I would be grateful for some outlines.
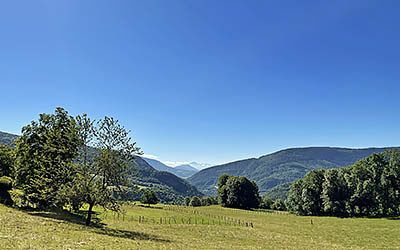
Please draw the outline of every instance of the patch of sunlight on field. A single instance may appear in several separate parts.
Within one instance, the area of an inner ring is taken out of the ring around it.
[[[329,217],[304,217],[281,213],[250,211],[222,208],[218,206],[202,207],[197,208],[161,205],[146,207],[135,205],[125,205],[123,214],[118,214],[97,209],[97,218],[101,219],[102,225],[98,224],[94,227],[84,227],[80,218],[66,213],[62,214],[21,211],[0,205],[0,249],[283,249],[400,249],[398,242],[400,235],[400,220],[380,219],[344,219]]]

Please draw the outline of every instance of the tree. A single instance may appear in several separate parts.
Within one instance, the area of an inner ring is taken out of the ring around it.
[[[281,211],[286,211],[286,206],[283,200],[281,199],[276,199],[272,205],[271,204],[271,209]]]
[[[267,209],[271,209],[274,202],[268,195],[264,195],[266,196],[263,196],[260,204],[260,208]]]
[[[143,191],[143,194],[141,198],[141,202],[144,204],[148,204],[148,205],[152,204],[156,204],[160,201],[159,200],[156,195],[152,190],[147,189]]]
[[[221,205],[227,207],[248,209],[251,208],[257,208],[260,202],[260,198],[258,188],[255,182],[251,181],[244,177],[230,176],[220,176],[218,189],[219,199],[221,201]]]
[[[199,197],[195,196],[193,197],[192,197],[190,202],[189,205],[195,207],[200,206],[202,205],[201,200]]]
[[[23,190],[28,201],[40,208],[57,207],[62,208],[63,204],[62,199],[60,199],[60,192],[73,178],[75,171],[73,160],[77,157],[79,144],[81,144],[75,119],[67,114],[69,113],[62,108],[56,108],[55,114],[41,114],[38,121],[33,121],[22,129],[22,136],[17,139],[16,146],[15,182],[17,187]]]
[[[10,146],[0,144],[0,177],[3,176],[12,176],[14,169],[15,156],[13,148],[9,147]]]
[[[126,176],[129,171],[129,166],[131,166],[134,154],[141,154],[140,148],[136,147],[136,143],[131,141],[128,131],[113,118],[107,117],[97,122],[96,128],[90,119],[84,115],[77,119],[80,129],[81,140],[84,142],[82,146],[83,156],[87,155],[88,150],[93,140],[93,144],[97,149],[92,161],[85,157],[79,164],[78,173],[74,186],[81,195],[82,201],[88,203],[89,205],[86,221],[86,225],[90,225],[94,206],[99,205],[112,210],[118,210],[119,206],[114,195],[117,192],[124,192],[122,187],[128,185]]]
[[[383,156],[384,156],[386,163],[385,167],[382,173],[381,183],[382,187],[383,201],[383,205],[384,209],[383,214],[388,215],[395,216],[393,215],[399,214],[400,204],[400,150],[390,150],[385,152]]]
[[[320,215],[323,213],[322,206],[322,196],[321,198],[322,190],[322,186],[324,179],[324,170],[313,170],[306,175],[303,180],[302,185],[302,202],[303,210],[309,215]]]
[[[189,206],[190,205],[191,197],[185,197],[184,202],[185,206]]]
[[[384,199],[381,195],[381,190],[380,180],[385,164],[382,155],[374,154],[354,164],[346,178],[347,185],[348,185],[351,192],[349,200],[348,213],[352,215],[361,216],[377,216],[381,214],[380,209],[380,205]]]
[[[213,201],[211,197],[210,197],[204,196],[206,197],[202,197],[201,200],[201,205],[204,206],[209,206],[213,204]]]
[[[218,179],[218,191],[217,189],[218,195],[218,200],[221,205],[224,206],[226,205],[227,197],[227,192],[226,183],[230,176],[227,174],[222,174]]]
[[[335,215],[342,216],[346,215],[346,207],[347,201],[349,197],[349,191],[344,176],[345,170],[341,169],[333,169],[325,171],[324,175],[324,179],[322,192],[323,208],[324,213],[331,215]]]
[[[306,213],[303,208],[302,192],[303,186],[303,179],[299,179],[291,184],[287,199],[287,206],[288,210],[299,215],[305,215]]]

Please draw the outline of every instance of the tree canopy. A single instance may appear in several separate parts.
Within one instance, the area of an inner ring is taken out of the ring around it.
[[[160,201],[159,200],[154,191],[147,189],[145,189],[141,197],[141,202],[145,204],[156,204]]]
[[[290,210],[298,214],[305,215],[323,215],[346,216],[372,216],[376,217],[387,216],[394,216],[400,214],[400,151],[396,150],[393,150],[378,154],[374,154],[357,162],[353,165],[348,167],[339,169],[317,170],[311,172],[301,179],[292,184],[288,196],[287,203]]]
[[[17,187],[23,190],[29,202],[40,208],[57,207],[62,207],[62,200],[60,197],[60,191],[71,181],[76,172],[74,167],[73,160],[77,157],[79,146],[81,143],[78,132],[78,127],[74,118],[69,115],[67,111],[61,108],[57,108],[54,114],[41,114],[38,121],[32,121],[30,125],[23,127],[21,137],[17,139],[16,146],[15,182]]]
[[[260,198],[258,188],[255,182],[249,180],[245,177],[240,176],[236,176],[220,175],[218,182],[218,197],[220,202],[222,206],[227,207],[247,209],[253,208],[257,208],[260,203]]]
[[[12,173],[14,170],[14,163],[15,159],[14,149],[6,145],[4,145],[0,144],[0,177],[3,176],[10,176],[14,173]]]

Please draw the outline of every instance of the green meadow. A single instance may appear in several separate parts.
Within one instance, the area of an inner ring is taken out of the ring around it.
[[[316,217],[309,217],[297,216],[291,214],[266,211],[249,211],[223,208],[219,206],[201,207],[195,208],[191,207],[160,205],[149,207],[131,204],[123,206],[123,212],[118,214],[114,212],[97,209],[96,219],[100,222],[91,227],[84,226],[81,216],[67,213],[58,213],[18,210],[0,205],[0,249],[240,249],[375,249],[400,249],[400,221],[395,218],[387,219]]]

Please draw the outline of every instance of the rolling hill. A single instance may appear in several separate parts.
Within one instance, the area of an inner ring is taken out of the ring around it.
[[[178,176],[182,178],[187,178],[193,175],[199,171],[195,168],[189,165],[183,165],[175,167],[172,167],[168,166],[161,162],[155,159],[143,158],[149,165],[156,169],[156,170],[169,172]]]
[[[319,168],[333,168],[345,166],[352,164],[360,159],[375,153],[381,152],[388,148],[349,149],[345,148],[316,147],[311,147],[307,148],[295,148],[283,150],[278,152],[256,158],[247,159],[216,166],[202,170],[187,180],[205,194],[216,194],[216,185],[218,177],[224,173],[232,175],[245,176],[252,180],[256,181],[262,193],[271,192],[273,196],[284,196],[289,187],[288,183],[300,178],[304,177],[305,174],[311,170]]]
[[[178,196],[187,196],[202,195],[199,191],[188,182],[171,173],[163,171],[159,171],[151,166],[144,160],[138,156],[134,156],[134,163],[137,163],[132,165],[138,171],[133,171],[131,178],[134,182],[140,185],[155,188],[161,196],[162,200],[167,201],[173,200]],[[19,136],[3,132],[0,132],[0,144],[13,145],[14,140]]]
[[[14,140],[19,137],[16,135],[4,132],[1,132],[0,130],[0,144],[11,145],[15,144],[14,143]]]

